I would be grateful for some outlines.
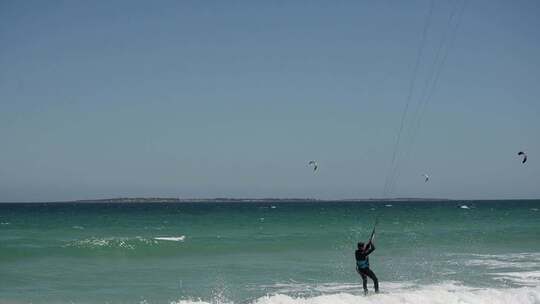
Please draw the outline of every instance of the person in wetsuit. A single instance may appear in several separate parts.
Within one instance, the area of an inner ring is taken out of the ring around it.
[[[365,246],[364,243],[360,242],[357,244],[358,248],[355,252],[356,264],[356,270],[361,277],[363,282],[364,295],[368,293],[367,282],[367,276],[373,281],[374,285],[374,289],[377,294],[379,290],[378,280],[376,276],[373,272],[369,267],[369,259],[368,255],[374,251],[375,247],[371,241]]]

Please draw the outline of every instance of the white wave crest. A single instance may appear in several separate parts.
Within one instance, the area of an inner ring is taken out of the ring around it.
[[[64,247],[86,248],[90,249],[105,248],[117,248],[133,250],[139,245],[146,245],[157,244],[157,240],[148,239],[138,236],[130,238],[124,237],[111,237],[101,238],[93,237],[91,238],[73,241],[63,246]]]
[[[540,253],[536,252],[531,252],[529,253],[520,253],[498,254],[470,254],[474,258],[467,260],[463,263],[468,266],[484,266],[490,269],[498,269],[507,268],[524,269],[531,270],[540,267]]]
[[[184,241],[185,239],[185,235],[180,235],[182,236],[172,237],[154,237],[155,240],[170,241]]]
[[[430,286],[415,290],[407,290],[390,293],[374,294],[366,297],[349,293],[343,293],[322,295],[313,297],[297,297],[281,294],[270,295],[262,297],[246,303],[259,304],[429,304],[488,304],[512,304],[516,303],[525,304],[536,304],[540,303],[540,287],[530,287],[499,289],[476,289],[456,286],[451,284],[443,284]],[[199,300],[179,300],[170,304],[210,304],[210,302],[206,302]],[[232,302],[227,302],[219,301],[219,303],[234,303]]]
[[[266,285],[259,285],[249,286],[248,289],[253,290],[260,290],[261,288],[272,294],[284,294],[307,295],[319,294],[338,293],[352,293],[357,292],[363,288],[359,283],[328,283],[318,284],[302,283],[292,280],[287,283],[278,283]],[[390,292],[401,291],[405,289],[413,288],[415,285],[411,283],[384,282],[384,287],[385,291]]]
[[[512,272],[492,273],[493,276],[496,276],[495,280],[504,281],[508,281],[523,285],[534,286],[539,286],[540,282],[540,271],[529,271],[527,272]]]

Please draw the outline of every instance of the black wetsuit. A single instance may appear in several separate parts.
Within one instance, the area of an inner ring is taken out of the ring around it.
[[[363,250],[359,249],[355,251],[355,255],[357,267],[357,272],[361,275],[363,283],[363,288],[366,295],[368,291],[367,286],[367,277],[373,280],[375,292],[378,292],[379,290],[378,280],[375,274],[370,270],[369,265],[369,259],[368,255],[374,251],[375,249],[374,245],[370,242],[367,247]]]

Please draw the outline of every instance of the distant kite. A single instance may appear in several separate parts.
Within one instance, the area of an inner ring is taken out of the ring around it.
[[[527,154],[525,152],[521,151],[519,152],[518,153],[519,156],[523,156],[522,163],[525,163],[527,160]]]
[[[428,182],[429,180],[429,175],[425,174],[421,175],[424,176],[425,180],[425,182]]]
[[[312,160],[308,162],[308,166],[313,166],[313,170],[314,172],[317,171],[318,167],[318,163],[316,161]]]

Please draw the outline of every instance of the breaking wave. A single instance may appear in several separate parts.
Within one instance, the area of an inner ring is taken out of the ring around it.
[[[181,236],[159,237],[152,237],[148,238],[139,236],[133,237],[109,237],[101,238],[95,237],[72,241],[62,247],[71,247],[83,249],[101,249],[108,248],[121,249],[134,250],[140,247],[146,247],[160,244],[160,241],[173,241],[177,242],[186,240],[184,235]]]
[[[182,236],[170,237],[154,237],[155,240],[170,241],[183,241],[185,240],[185,236],[183,234]]]
[[[137,246],[144,245],[148,245],[157,244],[156,240],[140,237],[126,238],[128,237],[111,237],[101,238],[94,237],[90,238],[84,239],[70,242],[63,247],[88,248],[88,249],[107,248],[120,248],[134,250]]]
[[[364,296],[352,293],[344,292],[307,297],[300,297],[283,294],[277,294],[269,295],[240,303],[263,304],[429,304],[475,304],[479,303],[502,304],[512,304],[516,303],[527,304],[536,304],[540,303],[540,287],[530,287],[499,289],[487,288],[472,288],[461,286],[451,283],[446,283],[415,289],[406,288],[385,293]],[[171,302],[171,304],[189,304],[234,303],[221,299],[214,301],[207,302],[200,300],[180,300]]]

